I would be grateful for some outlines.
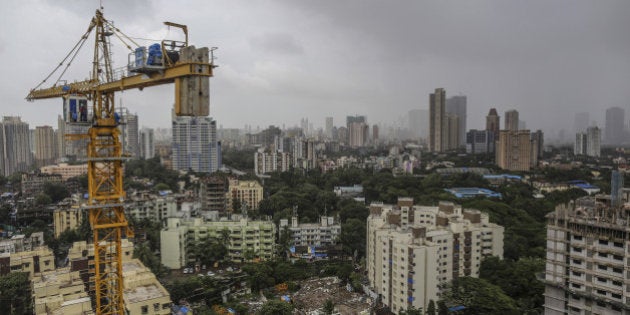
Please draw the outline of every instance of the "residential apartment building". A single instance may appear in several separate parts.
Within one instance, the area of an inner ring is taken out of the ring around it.
[[[177,201],[175,197],[169,195],[163,196],[146,192],[140,192],[131,195],[125,200],[125,204],[124,206],[126,215],[140,221],[146,219],[155,222],[160,222],[169,217],[176,216],[177,210]]]
[[[284,233],[285,226],[291,235],[291,241],[292,245],[297,246],[320,247],[330,245],[335,245],[341,232],[341,226],[339,222],[335,222],[335,217],[321,216],[319,223],[298,223],[298,217],[295,213],[291,219],[291,225],[289,225],[288,219],[280,219],[280,233]]]
[[[263,188],[261,184],[256,181],[247,181],[235,179],[230,179],[229,182],[228,191],[226,194],[226,203],[227,205],[226,210],[229,212],[239,212],[242,210],[237,206],[235,209],[235,200],[239,203],[241,207],[246,206],[246,209],[257,210],[259,205],[263,198]]]
[[[599,157],[601,154],[601,130],[597,126],[593,126],[587,128],[586,132],[579,132],[576,134],[576,138],[574,146],[574,155],[584,155],[594,157]]]
[[[226,212],[227,203],[226,196],[228,189],[228,180],[226,177],[209,175],[201,178],[199,181],[199,187],[198,194],[201,201],[201,209],[204,211],[216,211],[220,213]]]
[[[63,177],[58,174],[27,173],[23,173],[21,177],[21,191],[24,195],[29,196],[36,196],[44,192],[45,184],[60,184],[64,182]]]
[[[434,93],[431,93],[429,99],[429,151],[434,152],[442,152],[446,150],[447,130],[446,123],[445,100],[446,96],[444,88],[437,88]]]
[[[630,314],[630,275],[628,268],[630,241],[630,228],[628,227],[630,208],[627,204],[616,207],[610,207],[607,200],[590,197],[584,197],[568,204],[557,206],[554,212],[547,215],[547,252],[545,274],[545,291],[544,314],[550,315],[561,314]]]
[[[516,110],[510,110],[505,112],[505,130],[513,131],[517,131],[520,129],[519,126],[519,112]]]
[[[439,299],[439,285],[461,276],[478,277],[480,263],[484,256],[503,256],[503,227],[489,222],[489,216],[481,211],[465,209],[452,203],[440,202],[439,206],[414,206],[412,198],[399,198],[397,206],[374,203],[370,204],[370,214],[367,220],[367,247],[366,256],[367,272],[370,285],[375,292],[381,296],[381,301],[395,313],[412,307],[426,309],[431,300],[435,301]]]
[[[20,117],[8,116],[4,116],[0,126],[0,170],[3,176],[9,176],[14,173],[27,171],[33,164],[31,148],[31,143],[29,127],[28,123],[22,122]]]
[[[34,132],[34,139],[33,143],[34,147],[34,156],[35,164],[39,167],[55,163],[57,158],[58,158],[57,143],[54,130],[51,126],[37,126]]]
[[[84,242],[75,242],[68,252],[68,267],[47,271],[37,275],[32,281],[34,306],[35,314],[94,314],[91,305],[91,298],[94,298],[93,285],[90,272],[94,265],[93,258],[93,246]],[[137,259],[133,259],[133,244],[123,238],[122,247],[122,267],[124,283],[123,298],[127,314],[166,315],[171,315],[171,304],[170,295],[157,279],[154,274]],[[86,288],[91,288],[87,292]]]
[[[466,134],[466,152],[469,154],[490,154],[495,152],[495,142],[494,133],[489,130],[479,130],[471,129]]]
[[[53,217],[54,233],[55,237],[59,237],[64,231],[69,230],[77,229],[81,224],[85,218],[86,211],[81,209],[79,203],[74,203],[66,202],[68,203],[59,204],[57,208],[53,212]]]
[[[529,171],[532,166],[537,164],[537,158],[532,155],[532,142],[529,130],[520,130],[516,131],[508,130],[501,130],[496,145],[496,165],[503,169],[514,171]]]
[[[138,115],[130,113],[126,108],[121,115],[121,119],[120,123],[118,127],[120,131],[120,139],[122,147],[123,153],[128,154],[133,158],[137,159],[140,157],[139,134],[139,126]]]
[[[457,148],[457,147],[465,145],[467,125],[467,97],[464,95],[456,95],[458,96],[453,96],[446,99],[446,112],[458,117],[456,130],[452,130],[452,132],[458,132],[456,137],[451,136],[451,138],[456,138],[458,141],[458,143],[452,143],[452,147]]]
[[[91,299],[85,289],[85,283],[79,271],[74,271],[69,267],[44,272],[35,276],[32,281],[32,292],[34,311],[34,315],[65,314],[82,314],[91,315],[95,314],[92,306]]]
[[[289,171],[292,165],[292,155],[288,152],[272,151],[261,148],[256,152],[254,154],[255,174],[258,176],[268,174],[274,172],[284,172]]]
[[[28,237],[22,234],[14,235],[9,239],[0,240],[0,254],[5,253],[13,253],[27,251],[31,251],[39,247],[44,246],[44,232],[34,232]]]
[[[29,279],[32,279],[36,274],[47,271],[54,270],[55,266],[54,259],[54,253],[46,246],[37,246],[28,250],[0,253],[0,276],[6,275],[12,272],[24,272],[28,273]]]
[[[619,145],[626,142],[625,115],[625,109],[618,107],[612,107],[607,109],[606,108],[605,121],[605,135],[604,140],[607,145]]]
[[[193,254],[187,250],[194,243],[210,237],[219,239],[223,230],[229,231],[227,245],[229,261],[237,262],[244,262],[247,252],[251,253],[253,257],[265,260],[271,259],[274,255],[274,250],[276,227],[272,221],[251,221],[246,218],[232,221],[205,221],[201,218],[195,218],[186,220],[178,218],[168,218],[166,226],[160,233],[161,253],[170,253],[161,257],[162,264],[172,269],[178,269],[195,263]]]
[[[369,126],[367,120],[365,116],[347,116],[347,125],[348,141],[348,145],[353,148],[362,147],[368,144],[369,140]]]
[[[488,115],[486,117],[486,128],[485,130],[492,132],[494,135],[495,139],[497,138],[499,133],[500,127],[500,117],[497,112],[495,108],[491,108]]]
[[[139,138],[140,158],[147,159],[152,159],[155,155],[154,132],[154,130],[150,128],[142,128],[139,132]]]
[[[65,163],[60,163],[56,165],[51,165],[45,166],[40,168],[40,172],[44,174],[57,174],[61,175],[62,179],[66,180],[70,178],[83,175],[87,175],[87,164],[80,164],[72,165]]]
[[[209,117],[191,116],[175,116],[173,113],[172,120],[172,132],[173,136],[172,147],[172,166],[174,170],[185,171],[192,170],[196,172],[203,172],[208,173],[215,172],[221,167],[220,150],[220,144],[217,140],[216,121]]]

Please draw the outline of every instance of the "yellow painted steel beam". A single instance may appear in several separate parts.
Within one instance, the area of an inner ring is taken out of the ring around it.
[[[81,94],[88,95],[94,92],[108,93],[138,88],[142,89],[148,87],[174,82],[176,78],[198,76],[203,76],[212,77],[214,65],[210,63],[190,62],[177,64],[162,71],[146,74],[140,74],[124,77],[121,79],[106,83],[101,83],[92,79],[43,89],[31,90],[26,99],[31,100],[55,98],[70,94]]]

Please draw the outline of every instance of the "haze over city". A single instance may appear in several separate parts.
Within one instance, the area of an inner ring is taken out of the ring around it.
[[[317,127],[323,127],[326,115],[334,117],[336,125],[344,125],[346,115],[365,115],[370,123],[403,124],[410,109],[428,109],[429,95],[436,87],[444,87],[448,96],[463,94],[468,97],[468,128],[483,128],[488,110],[495,106],[501,116],[509,109],[517,109],[529,129],[541,129],[552,139],[561,128],[571,135],[575,112],[590,112],[590,119],[602,126],[605,109],[613,106],[629,109],[630,89],[630,39],[626,33],[630,26],[630,2],[612,1],[603,6],[593,1],[472,1],[402,1],[394,4],[380,1],[307,2],[303,1],[240,1],[218,2],[196,1],[105,1],[46,1],[8,2],[0,13],[0,27],[5,30],[0,36],[0,64],[4,72],[0,84],[3,101],[0,105],[2,115],[17,115],[32,125],[56,125],[56,117],[61,111],[61,100],[50,100],[28,103],[24,98],[59,62],[85,31],[95,10],[102,2],[105,14],[124,32],[144,46],[179,32],[161,25],[163,21],[181,22],[189,25],[191,44],[218,46],[215,63],[219,65],[211,82],[211,115],[224,127],[295,125],[305,116]],[[141,127],[170,127],[173,86],[164,86],[119,94],[116,99],[139,116]],[[89,48],[84,50],[62,78],[70,82],[87,78],[91,69]],[[128,51],[113,39],[115,67],[126,66]],[[55,75],[42,86],[54,84]]]

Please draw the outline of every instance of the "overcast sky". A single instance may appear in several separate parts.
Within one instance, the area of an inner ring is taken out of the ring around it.
[[[468,128],[483,128],[489,108],[496,107],[502,117],[508,109],[517,109],[529,129],[542,129],[550,135],[561,127],[571,132],[575,113],[588,110],[592,119],[602,123],[605,109],[614,106],[630,109],[630,1],[445,1],[307,0],[253,1],[144,1],[102,0],[106,17],[129,36],[156,40],[181,37],[179,31],[165,27],[162,21],[170,21],[189,25],[190,43],[199,46],[218,47],[215,74],[211,81],[211,115],[224,127],[295,125],[305,116],[317,127],[323,126],[325,116],[334,116],[336,126],[345,124],[345,115],[366,114],[370,123],[406,122],[409,109],[428,109],[428,95],[437,87],[444,87],[448,95],[468,95]],[[99,3],[95,0],[56,1],[26,0],[5,2],[0,12],[1,115],[19,115],[33,127],[39,125],[56,125],[56,117],[61,111],[61,100],[28,102],[23,99],[62,59],[85,31]],[[132,111],[138,113],[141,126],[169,128],[174,86],[167,85],[120,93],[116,98]],[[92,41],[63,77],[69,81],[86,79],[91,69]],[[126,65],[127,53],[119,42],[112,40],[115,47],[114,61],[117,68]],[[154,41],[137,40],[147,46]],[[54,83],[56,77],[43,85]]]

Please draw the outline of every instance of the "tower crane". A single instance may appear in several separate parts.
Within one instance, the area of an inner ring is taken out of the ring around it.
[[[114,314],[121,315],[126,313],[124,305],[121,242],[122,238],[133,236],[124,212],[123,163],[127,157],[122,151],[118,127],[120,120],[115,110],[114,93],[118,91],[175,83],[175,114],[179,116],[206,116],[209,112],[208,83],[215,67],[212,54],[215,48],[196,48],[188,44],[188,31],[187,26],[170,22],[164,22],[167,26],[181,29],[185,36],[185,41],[164,40],[159,44],[153,44],[147,49],[137,44],[106,19],[101,10],[97,10],[87,30],[67,56],[45,80],[28,93],[28,101],[63,97],[64,118],[68,124],[78,124],[89,127],[87,135],[74,136],[88,139],[87,155],[88,173],[88,201],[86,207],[92,231],[94,254],[94,267],[90,269],[93,304],[96,314],[103,315]],[[95,36],[91,76],[86,80],[69,83],[60,80],[65,68],[56,83],[48,87],[41,87],[66,61],[66,70],[93,31]],[[110,40],[115,35],[130,51],[127,68],[116,72],[112,67]],[[91,100],[91,114],[87,106]]]

